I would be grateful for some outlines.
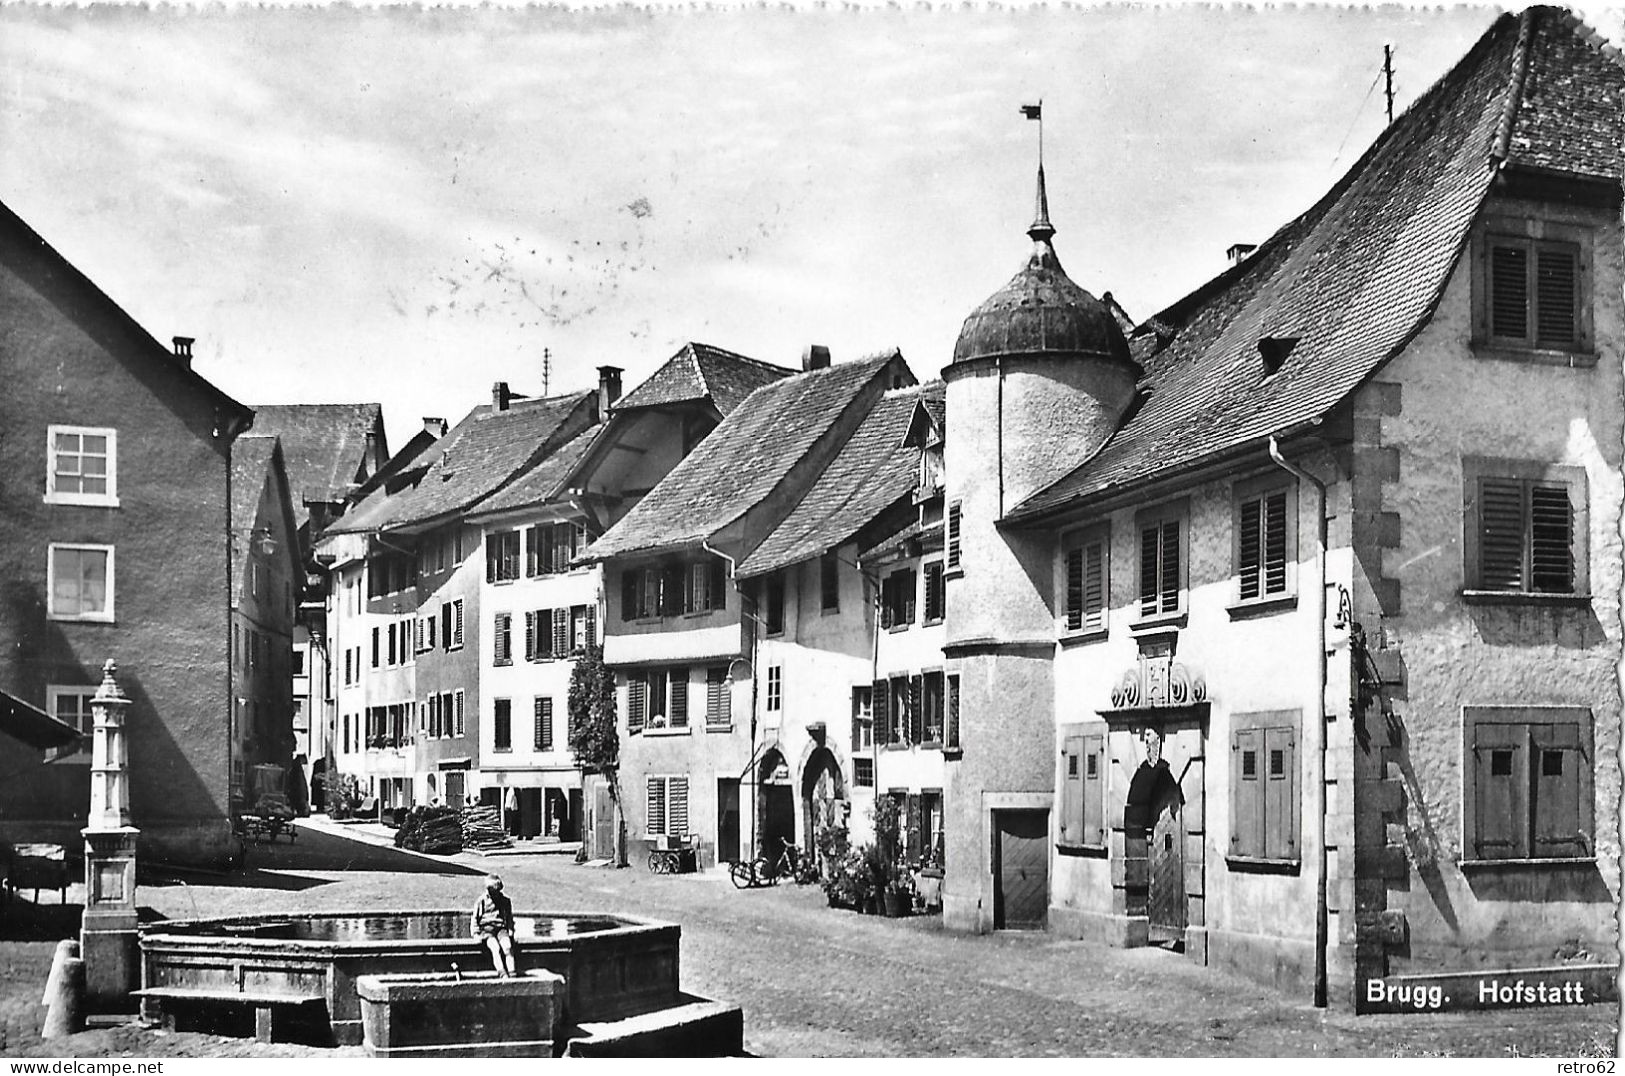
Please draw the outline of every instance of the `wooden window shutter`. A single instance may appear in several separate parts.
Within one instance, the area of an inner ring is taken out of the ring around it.
[[[863,689],[859,687],[853,687],[852,694],[851,743],[850,748],[854,756],[863,749],[861,732],[862,710],[861,697],[860,693]]]
[[[1140,548],[1140,612],[1142,616],[1154,616],[1159,609],[1159,527],[1151,526],[1142,529]]]
[[[621,572],[621,601],[622,609],[621,613],[623,621],[629,622],[638,618],[639,608],[637,589],[638,571],[634,569],[626,569]]]
[[[1084,600],[1085,578],[1084,551],[1082,547],[1067,549],[1065,556],[1066,587],[1065,596],[1065,605],[1066,627],[1068,631],[1080,631],[1084,623]]]
[[[533,577],[540,574],[540,541],[541,527],[539,525],[525,528],[525,573],[527,577]]]
[[[1263,498],[1245,500],[1241,505],[1238,532],[1238,556],[1239,596],[1241,600],[1257,599],[1262,593],[1262,512]]]
[[[676,836],[686,836],[688,832],[688,778],[684,776],[668,778],[668,797],[669,801],[667,833]]]
[[[460,648],[464,642],[464,604],[462,598],[453,602],[454,624],[454,632],[453,645]]]
[[[1579,270],[1577,249],[1569,245],[1543,244],[1537,248],[1535,270],[1535,343],[1540,347],[1571,348],[1578,344],[1578,290]]]
[[[960,710],[960,678],[957,673],[946,676],[945,723],[946,748],[957,749],[961,747]]]
[[[688,727],[688,701],[689,688],[688,675],[689,671],[687,667],[675,667],[670,670],[669,679],[670,702],[668,707],[669,725],[674,728]]]
[[[924,742],[923,678],[918,674],[908,678],[908,727],[909,743],[916,745]]]
[[[1178,521],[1167,521],[1161,527],[1161,581],[1160,586],[1161,612],[1168,613],[1176,611],[1179,603],[1181,557],[1179,533],[1180,525]]]
[[[1088,631],[1098,631],[1105,627],[1107,596],[1106,561],[1106,542],[1100,539],[1084,547],[1083,584],[1083,609],[1082,628]]]
[[[1573,513],[1567,487],[1559,484],[1532,484],[1529,491],[1530,503],[1530,574],[1532,590],[1549,593],[1570,593],[1574,590],[1573,535]]]
[[[585,623],[585,644],[589,647],[596,645],[597,639],[596,610],[596,604],[588,604],[584,609]]]
[[[1083,737],[1075,735],[1064,737],[1061,759],[1060,843],[1068,845],[1078,845],[1083,843],[1084,824]]]
[[[1295,746],[1295,730],[1290,728],[1272,728],[1264,730],[1265,796],[1264,809],[1266,857],[1274,859],[1298,859],[1298,831],[1297,774]]]
[[[494,661],[500,665],[511,660],[511,614],[503,613],[495,614],[493,635],[494,649]]]
[[[1524,532],[1523,483],[1515,479],[1483,477],[1479,483],[1479,583],[1482,589],[1524,591]]]
[[[1106,841],[1105,820],[1105,736],[1098,734],[1083,737],[1080,765],[1083,771],[1082,780],[1082,842],[1091,845],[1104,845]]]
[[[955,501],[948,506],[947,512],[945,544],[946,548],[946,565],[949,570],[959,569],[961,562],[961,519],[962,511],[961,502]]]
[[[905,855],[908,863],[918,863],[922,854],[921,840],[922,830],[922,808],[920,795],[908,793],[905,802],[906,835],[905,846]]]
[[[889,682],[885,680],[875,680],[872,685],[872,701],[874,741],[877,745],[891,743],[891,722],[889,714]]]
[[[545,697],[538,696],[533,698],[533,750],[542,751],[550,748],[551,732],[549,727],[550,721],[550,712],[544,717],[544,704],[550,709],[551,700]]]
[[[731,720],[731,701],[727,676],[727,666],[715,666],[706,669],[706,721],[708,725],[728,725]]]
[[[424,619],[418,618],[414,618],[413,622],[413,647],[415,653],[424,651],[425,623]]]
[[[1287,495],[1285,490],[1277,490],[1264,497],[1262,528],[1264,532],[1262,555],[1263,594],[1281,594],[1287,591]]]
[[[1479,724],[1474,726],[1473,754],[1474,806],[1473,858],[1488,859],[1526,858],[1528,854],[1529,731],[1527,725]]]
[[[646,832],[650,834],[666,834],[666,779],[662,777],[647,777],[647,807]]]
[[[895,576],[889,575],[881,580],[881,592],[880,625],[882,629],[890,628],[893,624],[893,611],[895,587]]]
[[[537,611],[526,611],[525,616],[525,660],[530,661],[536,661],[538,656],[537,647]]]
[[[1491,336],[1527,341],[1529,337],[1528,294],[1529,249],[1525,243],[1498,242],[1491,246],[1489,272],[1491,282],[1489,319]]]
[[[1530,854],[1537,858],[1592,856],[1590,825],[1590,760],[1586,758],[1579,724],[1562,723],[1531,725],[1530,769],[1532,778],[1534,806]]]
[[[1264,815],[1264,770],[1262,729],[1233,730],[1231,741],[1231,829],[1230,852],[1237,855],[1260,857],[1265,854]]]
[[[552,622],[551,626],[552,640],[552,651],[555,657],[567,656],[571,651],[570,626],[570,609],[562,607],[552,609]]]
[[[641,732],[645,723],[647,699],[647,682],[641,673],[632,673],[628,680],[628,724],[629,734]]]

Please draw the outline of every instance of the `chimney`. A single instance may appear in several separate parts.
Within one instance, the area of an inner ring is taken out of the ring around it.
[[[423,424],[423,431],[438,439],[445,436],[448,427],[445,418],[424,416],[422,420]]]
[[[1228,248],[1226,254],[1231,265],[1237,265],[1258,248],[1257,244],[1245,243],[1235,243]]]
[[[830,349],[826,346],[813,344],[807,346],[802,355],[802,371],[809,371],[829,368],[831,360]]]
[[[190,369],[192,358],[192,346],[195,342],[195,338],[177,335],[172,338],[174,350],[174,356],[183,368]]]
[[[622,368],[606,365],[597,367],[599,378],[597,414],[601,418],[607,418],[610,409],[620,397],[622,390]]]
[[[512,397],[508,383],[504,381],[498,381],[493,384],[492,391],[492,412],[508,411]]]

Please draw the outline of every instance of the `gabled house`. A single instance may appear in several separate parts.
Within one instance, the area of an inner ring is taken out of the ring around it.
[[[1377,1006],[1387,986],[1418,974],[1582,964],[1617,948],[1620,697],[1622,265],[1620,57],[1560,9],[1501,16],[1468,55],[1400,117],[1321,200],[1224,273],[1124,337],[1108,309],[1064,275],[1052,245],[1042,170],[1030,263],[964,323],[947,380],[947,499],[959,527],[959,572],[948,575],[946,656],[961,681],[962,759],[949,764],[945,922],[963,930],[1035,926],[1121,945],[1164,945],[1338,1006]]]
[[[289,788],[288,775],[295,758],[293,644],[297,599],[304,577],[299,540],[279,438],[251,433],[236,440],[232,456],[232,566],[236,590],[232,598],[232,765],[231,800],[234,810],[250,808],[264,795],[285,795]],[[295,797],[304,806],[305,774],[300,774]]]
[[[0,534],[0,690],[85,732],[90,704],[106,660],[117,660],[120,681],[132,700],[127,716],[131,807],[143,857],[221,863],[235,853],[229,818],[233,746],[231,736],[231,598],[237,587],[230,552],[232,442],[252,421],[252,412],[191,370],[191,339],[176,337],[174,349],[161,345],[12,211],[0,205],[0,367],[8,384],[0,405]],[[89,755],[82,751],[71,758],[11,774],[0,790],[0,834],[77,846],[89,807]]]
[[[913,385],[915,378],[897,352],[830,367],[826,349],[808,349],[803,374],[778,379],[754,391],[627,513],[588,548],[587,559],[603,564],[607,592],[605,660],[616,669],[622,721],[620,775],[630,836],[646,846],[667,836],[692,838],[702,863],[739,859],[748,848],[797,832],[787,763],[775,752],[770,767],[763,729],[780,727],[761,640],[783,631],[781,593],[757,583],[740,592],[736,566],[774,533],[842,451],[888,390]],[[596,801],[589,809],[599,819],[608,806]]]

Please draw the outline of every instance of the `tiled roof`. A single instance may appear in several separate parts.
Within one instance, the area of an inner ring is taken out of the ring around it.
[[[727,415],[755,389],[795,372],[702,343],[690,342],[646,380],[616,402],[615,411],[710,399],[721,415]]]
[[[303,504],[304,498],[320,499],[350,488],[366,456],[369,432],[383,437],[380,403],[351,403],[347,404],[305,404],[259,405],[255,410],[254,434],[280,437],[289,479],[296,520],[302,525],[309,516]]]
[[[1038,516],[1252,444],[1324,414],[1405,345],[1433,313],[1495,174],[1491,153],[1511,129],[1508,162],[1619,180],[1621,172],[1619,120],[1625,72],[1612,56],[1589,44],[1565,12],[1533,7],[1521,16],[1503,15],[1460,62],[1406,112],[1319,203],[1280,230],[1251,256],[1139,327],[1133,353],[1144,367],[1144,403],[1093,458],[1010,513],[1011,521]],[[1257,345],[1265,336],[1299,338],[1275,376],[1266,378]]]
[[[572,439],[544,457],[528,472],[479,506],[480,513],[491,513],[527,507],[544,503],[559,495],[562,486],[604,428],[604,424],[600,423],[586,429]]]
[[[737,574],[745,578],[768,573],[822,554],[844,542],[902,498],[909,497],[918,484],[920,450],[904,443],[916,407],[923,401],[942,401],[944,385],[939,381],[886,392],[797,505],[772,533],[738,565]]]
[[[587,554],[595,559],[693,544],[709,537],[767,498],[850,406],[894,362],[901,364],[901,355],[893,353],[777,379],[755,391],[648,493],[638,504],[590,547]]]
[[[427,522],[454,512],[469,511],[586,426],[592,416],[596,390],[556,397],[513,400],[508,410],[496,410],[490,405],[480,405],[423,454],[421,462],[426,468],[422,478],[412,487],[393,494],[377,489],[328,529],[328,533],[350,533],[402,527]]]

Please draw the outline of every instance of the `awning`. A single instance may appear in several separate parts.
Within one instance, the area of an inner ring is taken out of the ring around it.
[[[73,748],[78,746],[81,737],[77,729],[42,710],[0,690],[0,731],[36,749]],[[56,752],[56,758],[72,753],[71,749]]]

